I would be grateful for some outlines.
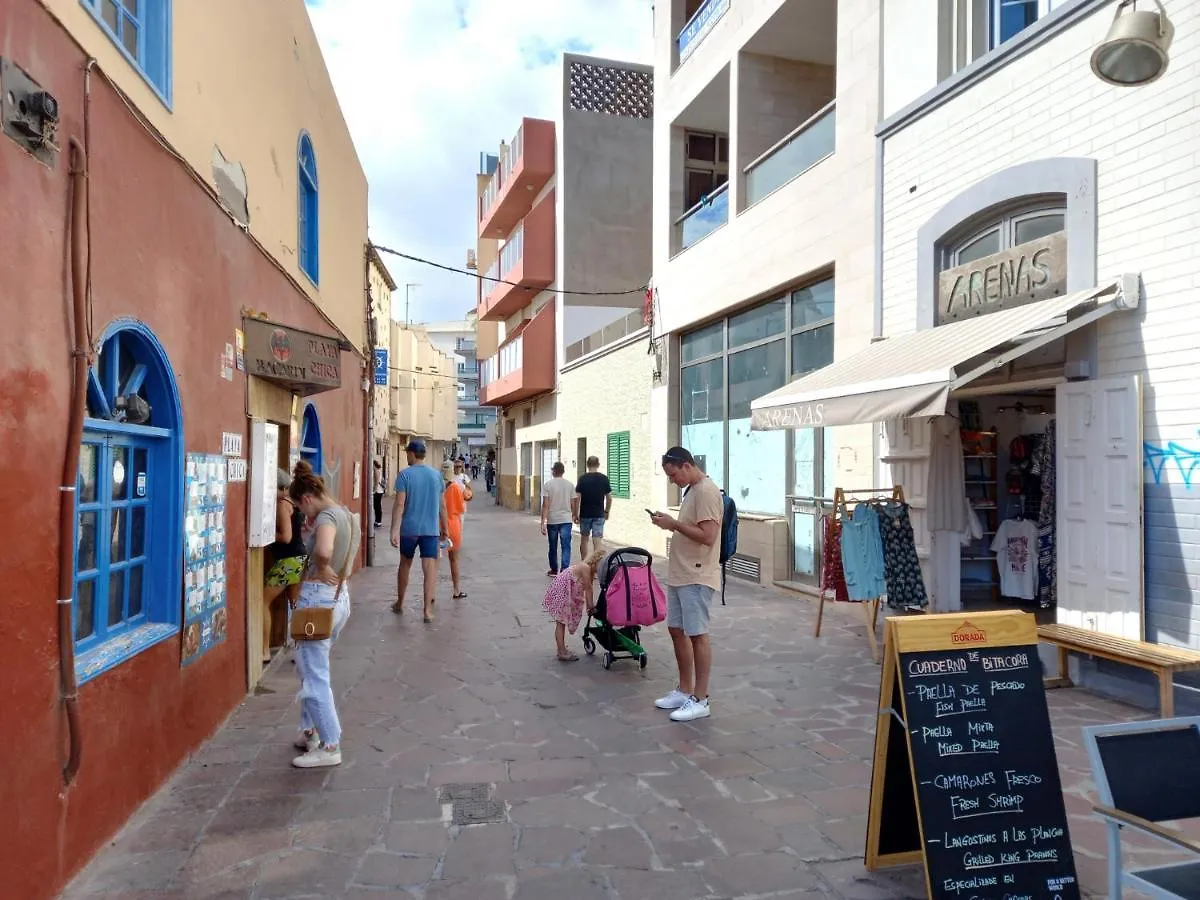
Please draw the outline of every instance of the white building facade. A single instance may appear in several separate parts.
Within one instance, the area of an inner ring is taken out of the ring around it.
[[[1158,80],[1136,87],[1111,87],[1091,72],[1090,56],[1107,33],[1119,4],[1105,0],[934,5],[923,0],[888,0],[883,11],[883,118],[878,129],[877,253],[873,319],[880,345],[755,405],[765,426],[819,405],[827,416],[854,408],[895,415],[881,430],[880,482],[908,484],[929,593],[939,611],[981,603],[1016,605],[997,580],[989,535],[1008,521],[1038,515],[1038,549],[1054,589],[1033,602],[1041,619],[1177,647],[1200,648],[1200,531],[1196,527],[1200,499],[1193,476],[1200,449],[1195,392],[1200,327],[1192,309],[1200,283],[1200,171],[1195,150],[1200,139],[1200,6],[1182,2],[1164,4],[1175,30],[1168,69]],[[941,411],[958,418],[950,427],[964,436],[966,490],[988,536],[965,549],[956,533],[930,530],[923,505],[940,477],[931,461],[931,432]],[[1158,702],[1153,684],[1129,668],[1073,659],[1077,679],[1148,705]],[[1023,509],[1022,441],[1046,445],[1055,478],[1040,483],[1055,505]],[[1195,683],[1179,675],[1178,703],[1195,705]],[[955,6],[975,13],[955,20]]]
[[[420,326],[428,335],[433,344],[455,360],[458,434],[454,452],[461,455],[480,454],[494,448],[496,435],[496,411],[481,404],[479,385],[479,367],[476,351],[476,323],[472,311],[465,319],[430,323]]]
[[[782,581],[815,590],[821,562],[817,530],[822,501],[838,487],[862,486],[872,479],[873,437],[870,426],[761,432],[751,430],[750,401],[869,344],[871,337],[875,131],[879,113],[879,3],[868,0],[673,0],[657,4],[655,22],[654,260],[655,322],[663,375],[652,391],[652,450],[645,463],[657,469],[657,458],[674,443],[688,447],[740,509],[739,550],[729,572],[766,584]],[[654,481],[653,507],[668,506],[676,500],[660,472]]]

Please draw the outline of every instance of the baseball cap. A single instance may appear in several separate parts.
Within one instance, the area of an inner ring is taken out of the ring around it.
[[[426,446],[424,442],[420,440],[411,440],[406,447],[406,452],[411,452],[415,454],[422,455],[426,453]]]

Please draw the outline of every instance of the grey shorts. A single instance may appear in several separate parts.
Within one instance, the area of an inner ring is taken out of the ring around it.
[[[579,521],[580,532],[583,537],[587,537],[592,534],[597,538],[602,538],[604,534],[605,521],[604,517],[585,518],[581,517]]]
[[[709,608],[715,592],[713,588],[707,585],[691,584],[678,586],[667,586],[668,605],[666,622],[669,628],[681,629],[688,637],[694,637],[709,633]]]

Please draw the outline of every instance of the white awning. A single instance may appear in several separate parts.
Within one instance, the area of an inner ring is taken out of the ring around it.
[[[1113,284],[882,340],[856,354],[807,375],[751,402],[753,430],[773,430],[857,424],[907,416],[943,415],[950,392],[1117,309],[1136,305],[1138,297],[1125,298],[1118,282]],[[1016,344],[966,374],[955,370],[983,354]]]

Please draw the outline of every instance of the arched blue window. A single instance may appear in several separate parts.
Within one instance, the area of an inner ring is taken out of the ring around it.
[[[301,132],[298,149],[298,257],[300,267],[314,284],[319,284],[319,201],[317,164],[311,139],[307,132]]]
[[[320,428],[318,417],[314,406],[310,403],[305,406],[301,425],[300,450],[301,458],[307,461],[317,474],[321,474],[323,458]]]
[[[78,678],[86,680],[178,631],[181,609],[183,445],[181,409],[172,369],[163,348],[150,330],[141,322],[123,321],[110,326],[103,338],[97,364],[89,370],[86,411],[76,495],[75,587],[73,613]]]

